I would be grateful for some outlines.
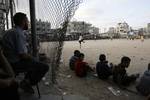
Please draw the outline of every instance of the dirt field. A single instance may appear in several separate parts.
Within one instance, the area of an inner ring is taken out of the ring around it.
[[[62,91],[64,95],[70,94],[86,96],[87,97],[91,100],[141,100],[145,100],[145,97],[141,96],[140,94],[136,94],[137,92],[135,88],[135,84],[134,84],[128,88],[130,90],[122,90],[120,89],[110,80],[106,82],[96,78],[97,77],[92,77],[90,76],[86,78],[79,78],[75,76],[74,72],[69,69],[68,65],[68,61],[74,50],[77,49],[84,53],[85,55],[85,61],[87,61],[88,62],[90,66],[95,67],[95,65],[98,60],[99,54],[103,53],[107,55],[107,57],[108,61],[113,63],[116,64],[120,62],[121,57],[125,55],[130,57],[132,59],[128,73],[138,73],[142,74],[145,69],[146,71],[147,65],[150,61],[150,45],[149,47],[150,40],[144,40],[146,41],[142,42],[139,40],[111,40],[100,40],[92,41],[94,40],[90,41],[87,41],[83,44],[81,49],[79,49],[79,45],[77,41],[67,42],[65,43],[63,51],[62,59],[62,63],[58,73],[58,78],[57,78],[59,86]],[[115,89],[115,91],[119,91],[118,95],[113,94],[108,88],[111,87]]]
[[[86,41],[82,44],[82,48],[80,50],[78,41],[72,41],[66,42],[65,41],[62,55],[61,64],[59,70],[57,74],[58,90],[60,91],[57,93],[64,95],[79,95],[87,97],[91,100],[141,100],[145,100],[145,97],[144,97],[139,94],[137,94],[135,87],[136,84],[132,84],[128,89],[129,90],[123,90],[119,89],[109,78],[109,81],[103,81],[95,77],[89,76],[85,78],[79,78],[75,76],[74,72],[69,69],[68,64],[69,58],[73,55],[73,51],[77,49],[84,53],[85,55],[85,61],[88,62],[91,67],[95,67],[95,65],[98,60],[99,54],[103,53],[106,54],[107,58],[108,61],[114,63],[112,64],[117,64],[119,63],[122,56],[129,56],[131,59],[131,63],[129,68],[128,71],[129,74],[134,73],[138,73],[142,74],[147,68],[147,65],[150,61],[150,43],[149,45],[150,41],[149,39],[142,42],[139,40],[99,40],[93,41],[95,40]],[[108,88],[112,87],[119,94],[115,94],[108,89]],[[49,43],[45,43],[44,46],[46,48],[51,44]],[[46,52],[50,51],[46,49],[48,51]],[[47,53],[50,54],[52,54],[51,53]]]

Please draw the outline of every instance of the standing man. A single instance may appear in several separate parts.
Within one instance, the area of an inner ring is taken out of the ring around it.
[[[78,39],[80,46],[80,50],[81,48],[81,44],[82,42],[85,43],[83,37],[84,36],[79,36],[79,41]]]
[[[48,71],[49,67],[48,65],[40,62],[36,60],[28,53],[27,46],[26,37],[24,33],[24,30],[28,30],[28,19],[26,15],[26,14],[19,12],[20,13],[16,13],[13,17],[13,21],[15,25],[15,27],[7,31],[3,37],[2,41],[4,52],[5,55],[8,60],[12,66],[15,73],[21,72],[19,71],[27,72],[23,81],[21,81],[20,86],[25,92],[35,93],[32,87],[32,86],[37,84],[45,74]]]

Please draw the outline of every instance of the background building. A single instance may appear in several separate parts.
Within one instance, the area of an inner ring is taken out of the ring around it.
[[[8,14],[9,9],[8,11],[9,7],[9,0],[0,0],[0,37],[1,37],[4,30],[5,30],[5,24],[6,26],[5,22],[6,24],[6,19],[8,21],[6,17],[6,16],[9,17],[7,16]]]
[[[94,35],[99,34],[99,28],[92,26],[94,27],[90,27],[89,32],[91,34],[96,34]]]
[[[92,26],[92,24],[82,21],[74,21],[72,22],[71,22],[68,24],[66,38],[67,36],[67,40],[74,40],[79,39],[79,37],[81,34],[84,38],[85,39],[96,39],[99,34],[99,28],[94,26]]]
[[[123,23],[119,23],[117,24],[117,28],[116,29],[117,33],[119,33],[121,37],[127,36],[127,34],[130,30],[130,28],[128,24],[129,23],[124,22]]]
[[[45,21],[41,21],[41,19],[37,20],[36,19],[36,24],[37,34],[44,34],[52,32],[51,31],[51,23],[46,21],[45,23]]]
[[[143,36],[143,35],[147,35],[147,28],[139,28],[138,33],[138,35]]]
[[[72,21],[74,22],[70,22],[68,25],[67,29],[67,33],[71,35],[82,35],[89,34],[89,30],[91,29],[91,24],[87,23],[83,21]]]
[[[108,31],[108,35],[111,37],[117,37],[117,35],[116,28],[114,27],[110,27]]]
[[[150,35],[150,23],[148,23],[147,26],[147,34]]]

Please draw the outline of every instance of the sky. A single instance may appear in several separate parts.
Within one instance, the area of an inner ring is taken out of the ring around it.
[[[117,23],[126,21],[133,29],[142,28],[147,26],[147,23],[150,23],[150,0],[83,0],[83,3],[80,4],[79,7],[75,13],[73,20],[81,21],[85,21],[92,24],[92,25],[97,27],[101,29],[101,31],[105,30],[107,27],[107,29],[110,27],[116,27]],[[27,0],[16,0],[18,5],[18,8],[20,8],[20,10],[28,14],[29,14],[29,6]],[[39,17],[43,19],[49,18],[51,18],[47,16],[50,14],[44,14],[46,13],[39,7],[43,7],[43,2],[41,5],[40,2],[42,1],[38,0],[37,1],[38,5],[39,5],[37,10],[43,13],[37,13],[37,17]],[[48,12],[52,13],[52,12],[48,10],[45,12]],[[43,0],[45,1],[47,0]],[[44,15],[46,16],[43,16]]]
[[[129,25],[130,26],[135,29],[148,26],[147,25],[147,23],[150,23],[150,0],[83,0],[83,1],[82,5],[81,3],[73,18],[73,20],[81,21],[85,21],[90,23],[93,25],[102,29],[112,27],[116,27],[117,23],[126,21]]]

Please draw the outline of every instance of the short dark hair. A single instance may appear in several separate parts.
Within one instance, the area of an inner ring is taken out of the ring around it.
[[[101,54],[99,57],[100,62],[101,61],[105,61],[106,59],[106,58],[105,54]]]
[[[19,12],[17,13],[13,16],[13,20],[15,25],[21,25],[23,20],[25,20],[27,18],[26,14],[22,13],[23,12]]]
[[[74,53],[74,55],[79,54],[80,54],[80,51],[79,50],[75,50]]]
[[[121,63],[127,62],[130,62],[132,60],[128,57],[124,56],[123,58],[122,56]]]
[[[82,53],[80,53],[79,58],[82,57],[84,57],[84,54]]]

